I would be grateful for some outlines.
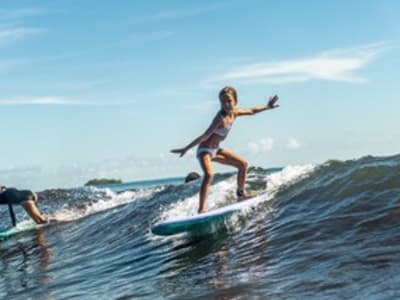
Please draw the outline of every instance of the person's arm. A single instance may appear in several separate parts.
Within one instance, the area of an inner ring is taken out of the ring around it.
[[[30,217],[34,220],[35,223],[40,224],[45,224],[49,222],[49,218],[41,214],[34,201],[31,200],[20,203]]]
[[[276,95],[275,94],[272,98],[271,96],[267,104],[268,105],[259,106],[251,108],[243,109],[239,108],[235,110],[236,115],[238,116],[249,115],[253,115],[260,112],[267,110],[273,109],[279,107],[279,105],[275,103],[279,100],[279,97]]]
[[[219,114],[218,114],[205,132],[201,135],[195,139],[185,147],[184,148],[174,149],[170,151],[173,153],[181,154],[179,155],[182,156],[190,149],[203,141],[207,140],[213,133],[217,127],[221,124],[222,120],[222,119]]]

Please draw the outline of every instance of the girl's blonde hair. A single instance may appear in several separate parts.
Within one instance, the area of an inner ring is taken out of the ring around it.
[[[230,86],[225,86],[219,93],[219,98],[222,102],[224,95],[228,94],[232,95],[235,101],[235,106],[238,102],[237,98],[237,94],[236,89]]]

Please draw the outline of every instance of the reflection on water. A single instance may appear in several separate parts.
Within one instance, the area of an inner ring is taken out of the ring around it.
[[[238,234],[238,226],[232,232],[229,228],[224,228],[210,235],[198,236],[189,236],[183,237],[178,244],[171,248],[172,255],[162,263],[169,266],[161,271],[163,297],[179,293],[183,299],[193,299],[206,297],[222,299],[230,299],[239,295],[246,296],[251,289],[255,293],[257,285],[268,263],[268,259],[261,254],[267,246],[268,240],[263,221],[269,210],[259,215],[264,217],[257,220],[250,226],[244,222],[241,223],[241,229],[246,228],[246,234],[242,235]]]
[[[5,243],[1,244],[1,260],[2,264],[1,273],[1,295],[17,295],[21,292],[26,290],[40,288],[48,285],[52,283],[53,279],[49,271],[49,267],[51,263],[52,255],[52,251],[46,239],[44,228],[39,228],[33,232],[21,235],[15,242],[10,240]],[[45,299],[53,299],[48,292]]]

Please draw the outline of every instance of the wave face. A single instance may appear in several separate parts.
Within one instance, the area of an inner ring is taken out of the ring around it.
[[[183,234],[167,237],[159,237],[151,234],[150,227],[159,221],[197,213],[199,182],[181,185],[177,179],[147,182],[141,187],[127,184],[101,189],[92,188],[47,190],[39,193],[41,210],[63,218],[65,222],[36,228],[20,208],[15,208],[21,232],[0,242],[0,299],[202,299],[307,299],[347,299],[352,298],[393,299],[400,298],[400,156],[385,157],[369,157],[348,161],[329,161],[321,165],[289,166],[282,169],[270,170],[251,168],[246,189],[258,192],[269,192],[263,202],[253,209],[233,217],[222,228],[201,236],[190,236]],[[235,201],[236,178],[231,174],[215,176],[207,204],[209,210]],[[6,208],[0,207],[0,227],[8,226],[10,222]]]

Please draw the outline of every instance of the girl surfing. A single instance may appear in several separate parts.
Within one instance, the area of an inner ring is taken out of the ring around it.
[[[207,198],[208,190],[213,174],[211,161],[214,161],[238,168],[237,187],[237,196],[239,201],[245,198],[244,188],[246,179],[247,161],[233,152],[223,149],[219,147],[220,143],[226,138],[231,128],[233,123],[238,116],[253,115],[260,112],[278,107],[277,101],[279,99],[277,95],[270,97],[267,105],[244,109],[236,107],[238,103],[236,90],[229,86],[222,89],[219,94],[221,109],[216,115],[207,130],[184,148],[170,150],[172,153],[176,153],[182,156],[190,149],[195,146],[199,145],[197,149],[197,157],[204,174],[201,186],[198,213],[205,213],[205,203]]]

